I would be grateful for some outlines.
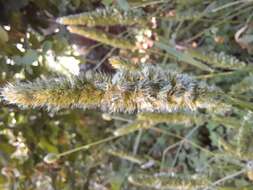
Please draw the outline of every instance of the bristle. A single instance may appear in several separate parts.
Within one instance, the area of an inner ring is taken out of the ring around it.
[[[231,55],[226,54],[223,52],[218,53],[214,52],[204,53],[192,50],[189,50],[190,54],[194,57],[209,64],[210,66],[218,68],[228,69],[235,70],[245,68],[247,64],[245,62],[241,61],[235,57]]]
[[[102,9],[98,9],[94,11],[71,15],[58,18],[56,20],[59,24],[70,25],[79,25],[91,27],[98,26],[104,26],[123,25],[131,25],[136,24],[141,25],[143,26],[147,24],[147,21],[144,16],[141,15],[140,12],[134,11],[127,11],[127,12],[113,8],[106,8]]]
[[[180,177],[171,176],[167,175],[155,175],[139,174],[135,174],[128,177],[128,181],[133,185],[145,188],[159,189],[188,190],[203,189],[208,186],[208,180],[200,177],[196,178],[188,178],[184,179]]]
[[[140,70],[132,71],[120,70],[112,76],[99,73],[86,74],[86,75],[77,77],[72,80],[63,78],[59,78],[47,80],[39,79],[33,82],[18,83],[14,84],[9,84],[4,87],[1,94],[8,103],[15,104],[22,106],[37,107],[45,107],[49,109],[52,107],[60,108],[77,107],[92,109],[93,108],[98,108],[103,111],[108,112],[138,113],[141,112],[157,112],[168,113],[180,111],[195,111],[200,108],[211,110],[220,108],[220,101],[213,94],[213,97],[209,95],[214,93],[212,88],[196,81],[187,75],[175,73],[171,71],[163,71],[160,67],[148,65],[141,65]]]

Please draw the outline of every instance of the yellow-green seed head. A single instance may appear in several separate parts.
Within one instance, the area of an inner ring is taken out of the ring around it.
[[[59,24],[70,25],[79,25],[91,27],[98,26],[104,26],[123,25],[131,25],[136,24],[141,25],[143,26],[147,24],[147,21],[141,12],[133,11],[125,11],[119,10],[115,8],[106,8],[102,9],[98,9],[94,11],[71,15],[58,18],[56,20]]]
[[[64,108],[75,107],[92,109],[96,108],[109,113],[117,112],[128,113],[153,112],[166,113],[185,111],[195,111],[199,109],[206,109],[210,111],[223,109],[220,105],[220,100],[215,95],[215,90],[209,87],[204,83],[199,82],[188,76],[163,69],[159,67],[145,64],[140,66],[139,70],[130,71],[126,70],[119,70],[112,76],[94,72],[94,73],[76,77],[73,79],[60,78],[48,79],[39,79],[33,82],[19,82],[15,84],[7,84],[2,90],[1,94],[6,102],[26,107],[36,107],[57,108],[55,109]]]

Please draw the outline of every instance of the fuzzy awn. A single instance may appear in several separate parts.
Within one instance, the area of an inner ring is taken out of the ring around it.
[[[2,90],[2,95],[5,101],[11,104],[16,104],[25,107],[44,107],[48,109],[52,108],[56,109],[74,107],[85,108],[89,109],[98,108],[105,112],[119,112],[128,113],[151,112],[169,113],[179,111],[195,111],[198,109],[206,109],[210,111],[216,110],[220,108],[224,108],[220,100],[217,99],[217,91],[213,88],[208,86],[204,83],[195,80],[189,76],[162,69],[161,67],[148,65],[141,65],[139,70],[130,71],[122,69],[118,70],[113,76],[100,73],[86,73],[85,75],[70,79],[63,78],[39,79],[33,82],[19,82],[15,84],[7,84]]]
[[[134,10],[128,11],[123,11],[115,8],[111,8],[107,7],[106,8],[100,9],[90,12],[86,12],[78,14],[61,17],[56,20],[59,24],[70,25],[79,25],[91,27],[98,26],[104,26],[123,25],[130,25],[137,24],[143,26],[145,26],[148,22],[148,20],[142,12]]]

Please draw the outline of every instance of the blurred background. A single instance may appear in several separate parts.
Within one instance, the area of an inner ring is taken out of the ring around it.
[[[205,52],[223,52],[237,58],[246,64],[250,64],[252,60],[252,32],[251,21],[253,6],[250,1],[172,0],[50,0],[38,1],[34,0],[0,0],[0,88],[9,82],[22,81],[32,81],[37,78],[43,78],[63,76],[69,78],[76,76],[91,69],[96,70],[112,75],[116,70],[107,62],[112,55],[122,56],[135,63],[162,64],[176,72],[186,72],[193,76],[198,75],[212,85],[217,85],[225,91],[236,93],[243,87],[240,83],[246,77],[252,77],[251,73],[235,72],[231,75],[218,75],[231,70],[229,66],[223,67],[208,65],[217,72],[211,75],[198,60],[193,60],[194,54],[189,54],[182,56],[181,50],[189,49],[194,50],[199,48]],[[117,114],[113,115],[103,114],[97,110],[65,109],[56,112],[43,109],[23,109],[13,105],[8,105],[1,100],[0,115],[0,189],[27,190],[33,189],[40,190],[74,189],[79,190],[94,189],[98,190],[143,189],[128,182],[128,176],[133,173],[140,172],[148,174],[161,173],[179,173],[185,176],[196,174],[200,175],[213,176],[215,180],[239,169],[238,165],[225,166],[226,160],[210,161],[215,152],[219,150],[217,143],[217,134],[222,135],[226,134],[228,139],[234,135],[228,132],[219,124],[212,122],[186,128],[162,123],[158,125],[158,130],[140,131],[94,147],[86,151],[80,151],[62,158],[52,163],[47,163],[42,160],[49,153],[59,153],[106,138],[116,129],[135,119],[134,115]],[[65,26],[56,23],[56,18],[77,13],[92,11],[109,6],[128,11],[133,9],[144,13],[150,24],[146,27],[138,26],[129,26],[97,27],[101,30],[117,36],[134,39],[138,45],[137,51],[121,49],[104,44],[97,41],[69,33]],[[245,175],[231,182],[234,187],[246,186],[252,183]],[[155,41],[161,41],[165,44],[169,44],[173,49],[154,47]],[[246,100],[252,101],[252,92],[247,92]],[[252,78],[248,78],[247,85],[252,85]],[[189,140],[183,140],[188,134]],[[198,131],[193,134],[192,130]]]

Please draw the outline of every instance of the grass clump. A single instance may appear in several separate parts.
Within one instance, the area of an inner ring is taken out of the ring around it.
[[[12,2],[4,2],[0,1],[0,26],[2,37],[0,55],[1,70],[0,75],[1,93],[0,128],[1,141],[0,184],[1,189],[68,189],[139,190],[143,189],[224,190],[252,189],[253,172],[252,161],[253,144],[251,137],[253,133],[252,122],[253,101],[252,96],[252,29],[252,15],[253,5],[251,1],[172,0],[104,1],[97,0],[85,1],[62,0],[57,2],[21,1],[12,8]]]

